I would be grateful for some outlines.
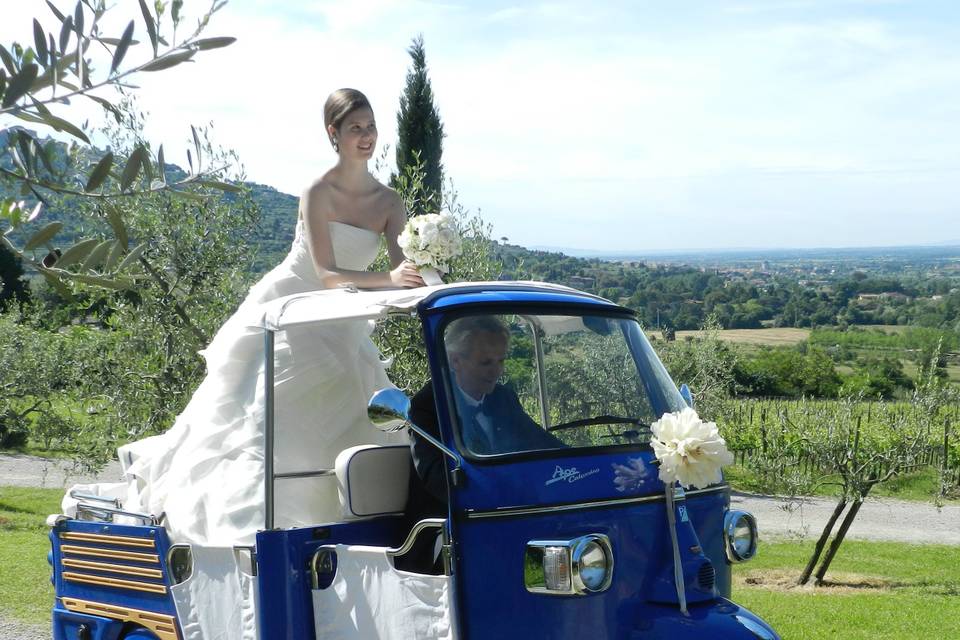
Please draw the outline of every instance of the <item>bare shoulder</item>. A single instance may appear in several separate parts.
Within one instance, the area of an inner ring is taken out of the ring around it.
[[[405,218],[405,209],[402,197],[392,188],[386,185],[380,184],[377,193],[377,209],[381,211],[388,219],[394,219],[398,216]]]
[[[302,197],[313,199],[319,198],[324,199],[329,199],[332,191],[334,188],[327,175],[323,175],[310,182],[303,191]]]
[[[402,198],[398,192],[389,186],[379,183],[377,195],[378,195],[378,199],[385,207],[392,208],[403,207],[403,202]]]
[[[299,211],[301,216],[308,224],[312,221],[316,221],[320,217],[324,217],[328,215],[332,207],[332,192],[333,188],[330,182],[326,180],[326,176],[321,176],[310,183],[306,186],[301,195],[299,206]]]

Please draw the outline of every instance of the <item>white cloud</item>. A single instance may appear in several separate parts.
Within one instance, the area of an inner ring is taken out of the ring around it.
[[[904,233],[893,211],[910,211],[913,233],[933,236],[946,202],[956,202],[957,140],[960,136],[960,91],[955,80],[960,61],[956,25],[929,4],[903,20],[894,3],[824,2],[740,3],[737,15],[709,2],[672,8],[612,0],[591,5],[560,2],[533,4],[376,0],[369,2],[272,2],[265,0],[234,0],[213,21],[211,33],[237,35],[235,46],[198,55],[195,63],[139,78],[141,103],[149,110],[148,135],[181,162],[189,124],[216,120],[216,139],[238,150],[252,179],[294,192],[333,161],[322,127],[322,102],[331,89],[351,85],[368,93],[378,114],[382,143],[394,139],[394,114],[409,60],[405,52],[414,34],[424,33],[435,94],[446,128],[444,163],[469,205],[482,208],[500,233],[525,243],[595,246],[640,242],[622,229],[643,226],[643,238],[658,237],[677,246],[782,243],[803,237],[789,228],[801,216],[856,244],[867,234],[877,243]],[[28,3],[13,3],[0,28],[0,42],[30,32]],[[878,221],[881,209],[892,219],[864,228],[864,220]],[[691,230],[703,230],[708,242],[693,242]]]

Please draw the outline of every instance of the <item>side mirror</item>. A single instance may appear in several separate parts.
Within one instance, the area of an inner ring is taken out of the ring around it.
[[[386,388],[378,391],[372,396],[368,404],[368,417],[373,424],[382,431],[388,433],[396,432],[403,428],[409,421],[410,399],[401,390],[394,388]]]
[[[412,422],[409,417],[411,402],[405,393],[395,388],[386,388],[375,392],[368,402],[368,419],[380,430],[387,433],[397,432],[406,426],[456,462],[455,472],[462,467],[462,460],[460,456],[437,439]]]
[[[694,408],[694,400],[692,392],[686,383],[682,383],[678,391],[686,403],[689,408]]]

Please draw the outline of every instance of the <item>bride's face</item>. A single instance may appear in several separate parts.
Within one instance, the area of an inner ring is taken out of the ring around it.
[[[339,146],[339,152],[342,157],[368,160],[373,156],[377,139],[377,129],[374,115],[371,109],[364,107],[353,111],[348,115],[335,135]]]

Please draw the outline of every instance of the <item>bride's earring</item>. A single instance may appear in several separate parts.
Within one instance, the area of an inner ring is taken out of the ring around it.
[[[334,151],[338,153],[339,151],[339,146],[338,141],[335,137],[331,139]]]

